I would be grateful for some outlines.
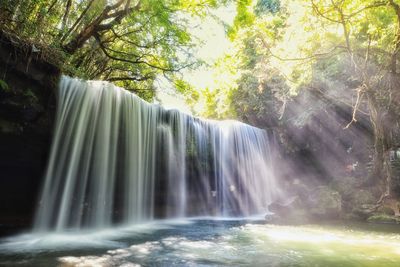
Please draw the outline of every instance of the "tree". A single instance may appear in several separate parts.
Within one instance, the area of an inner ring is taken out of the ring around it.
[[[331,87],[340,84],[349,92],[329,99],[353,108],[352,113],[347,125],[343,125],[344,131],[356,124],[360,115],[368,115],[373,131],[374,146],[371,179],[385,185],[382,197],[391,196],[391,175],[388,152],[393,147],[394,125],[399,125],[400,105],[400,82],[398,70],[400,43],[400,4],[394,0],[304,0],[300,1],[288,0],[275,1],[271,0],[259,0],[257,1],[239,1],[237,7],[238,15],[229,34],[235,48],[225,59],[236,58],[236,64],[226,64],[225,68],[227,72],[235,71],[239,74],[235,83],[231,84],[232,98],[225,98],[226,105],[235,106],[237,115],[250,121],[255,117],[262,118],[262,113],[278,113],[278,119],[284,110],[276,107],[280,105],[284,108],[289,98],[301,90],[314,89],[327,92]]]
[[[396,92],[400,83],[397,67],[399,57],[400,41],[400,5],[393,0],[383,1],[320,1],[310,0],[315,17],[323,21],[341,28],[341,34],[337,34],[337,41],[331,45],[337,47],[340,52],[346,54],[353,69],[354,78],[357,79],[355,90],[357,96],[353,108],[353,114],[352,119],[346,127],[350,127],[352,123],[357,122],[357,113],[365,96],[374,133],[374,151],[372,176],[384,179],[386,187],[383,197],[391,196],[391,173],[389,159],[389,150],[392,146],[390,123],[398,117],[398,96]],[[397,97],[397,101],[393,101],[393,97]]]
[[[198,103],[192,103],[197,114],[204,117],[224,119],[238,119],[260,126],[266,126],[254,122],[263,120],[263,112],[269,109],[263,101],[269,101],[274,102],[274,107],[270,111],[277,109],[278,114],[285,100],[289,92],[288,88],[284,83],[280,84],[277,80],[283,81],[283,78],[278,70],[265,62],[269,60],[265,55],[263,44],[260,40],[267,36],[271,42],[276,42],[280,37],[280,33],[285,21],[284,12],[278,12],[280,8],[280,1],[270,0],[262,0],[258,1],[240,1],[236,2],[237,15],[232,25],[227,28],[227,34],[231,41],[233,47],[214,64],[215,82],[211,88],[201,89],[197,97]],[[283,88],[275,88],[275,86],[283,86]]]
[[[205,0],[117,0],[113,1],[99,0],[70,0],[66,1],[52,0],[22,0],[10,1],[2,0],[0,4],[2,29],[15,34],[33,42],[54,47],[65,53],[65,59],[64,72],[87,79],[100,79],[107,80],[134,91],[147,99],[151,99],[154,95],[154,82],[159,75],[163,75],[174,82],[176,73],[185,68],[193,67],[198,63],[191,53],[195,41],[190,34],[188,18],[194,16],[203,17],[207,12],[208,8],[212,8],[225,1]]]

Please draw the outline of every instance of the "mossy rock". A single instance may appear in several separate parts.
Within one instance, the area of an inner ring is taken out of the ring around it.
[[[349,215],[346,217],[355,218],[353,219],[358,218],[355,220],[360,220],[364,221],[368,219],[367,218],[371,216],[372,212],[375,208],[375,205],[373,204],[361,204],[363,205],[356,206],[352,208],[351,212],[347,213]]]
[[[21,133],[22,126],[17,123],[11,122],[7,120],[5,120],[0,117],[0,133],[6,133],[8,134],[12,133],[17,134]]]
[[[377,211],[382,214],[392,216],[396,215],[395,214],[395,213],[391,207],[386,206],[383,206],[379,207]]]
[[[338,192],[339,192],[343,199],[350,199],[355,189],[359,186],[360,182],[356,177],[348,176],[344,176],[346,177],[342,177],[336,178],[331,182],[330,187]]]
[[[400,224],[400,217],[396,217],[391,215],[383,214],[375,214],[371,216],[367,219],[368,222],[375,223],[385,223],[396,224]]]
[[[369,204],[373,204],[377,202],[377,200],[371,192],[367,190],[360,189],[353,192],[350,197],[350,201],[353,206],[357,207],[361,207],[362,205]]]
[[[341,196],[337,191],[333,190],[327,186],[318,186],[315,190],[309,197],[310,210],[309,211],[311,216],[316,217],[321,219],[325,219],[338,218],[341,212],[342,207],[342,203]]]

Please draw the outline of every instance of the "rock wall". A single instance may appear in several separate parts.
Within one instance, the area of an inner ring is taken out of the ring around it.
[[[53,121],[53,117],[55,113],[55,91],[60,73],[60,69],[45,59],[47,52],[12,35],[0,31],[0,178],[0,235],[15,229],[30,227],[37,204],[37,195],[41,184],[50,146]]]

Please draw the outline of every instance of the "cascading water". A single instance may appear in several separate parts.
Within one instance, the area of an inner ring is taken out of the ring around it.
[[[35,223],[36,230],[60,230],[85,228],[106,227],[116,223],[132,223],[150,220],[162,217],[209,216],[245,216],[267,212],[267,205],[280,193],[271,169],[268,138],[265,131],[236,121],[226,121],[220,122],[200,119],[172,110],[166,110],[156,105],[149,104],[127,91],[105,82],[93,81],[89,82],[62,76],[58,96],[58,104],[52,148]]]

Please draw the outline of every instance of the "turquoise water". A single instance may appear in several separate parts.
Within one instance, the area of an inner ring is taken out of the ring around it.
[[[356,225],[315,225],[289,226],[266,224],[260,221],[230,220],[204,220],[162,221],[148,224],[78,233],[74,232],[53,234],[25,234],[0,240],[0,266],[7,266],[143,266],[322,266],[400,266],[400,228],[395,226],[362,224]]]

